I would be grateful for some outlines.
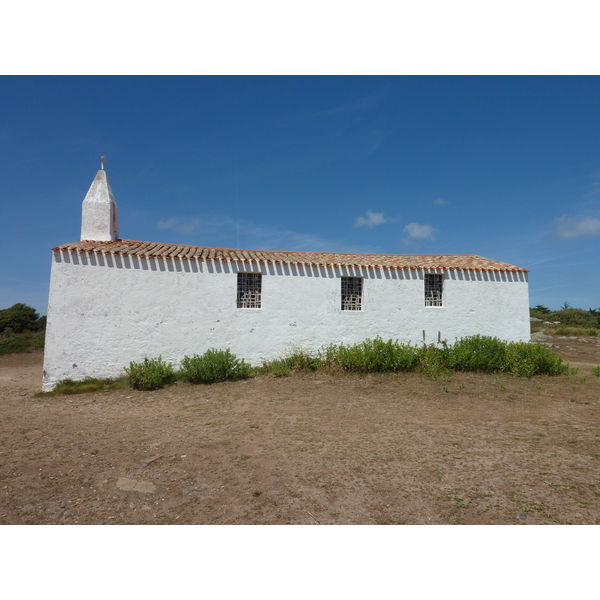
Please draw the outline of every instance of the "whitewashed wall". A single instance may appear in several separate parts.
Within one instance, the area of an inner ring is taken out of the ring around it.
[[[527,273],[504,273],[447,271],[444,280],[444,308],[424,307],[424,272],[407,270],[331,268],[168,259],[152,259],[54,251],[52,267],[44,366],[43,390],[50,390],[61,379],[120,376],[129,362],[159,356],[177,366],[184,355],[201,354],[209,348],[228,349],[255,365],[280,356],[293,347],[315,349],[331,343],[354,343],[377,336],[415,344],[430,343],[435,343],[439,335],[450,343],[461,337],[477,334],[491,335],[510,341],[528,341],[530,337]],[[262,273],[262,309],[238,309],[236,303],[237,271]],[[343,275],[363,277],[363,311],[341,311],[341,281]]]

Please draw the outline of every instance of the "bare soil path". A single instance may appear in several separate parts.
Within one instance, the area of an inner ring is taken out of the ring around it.
[[[483,524],[600,523],[600,379],[590,374],[590,368],[600,364],[600,339],[543,338],[578,371],[578,375],[516,379],[501,375],[458,374],[436,380],[421,375],[377,376],[334,376],[315,374],[285,378],[260,377],[251,380],[207,386],[176,385],[153,393],[126,390],[57,397],[35,397],[41,386],[42,352],[0,357],[0,524]]]

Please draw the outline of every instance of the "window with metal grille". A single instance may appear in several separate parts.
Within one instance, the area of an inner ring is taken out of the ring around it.
[[[262,274],[258,273],[238,273],[237,284],[237,308],[261,308]]]
[[[443,279],[443,274],[425,274],[424,284],[425,282],[425,306],[439,307],[443,306],[442,301]]]
[[[344,310],[358,311],[362,310],[362,289],[363,279],[359,277],[341,277],[341,309]]]

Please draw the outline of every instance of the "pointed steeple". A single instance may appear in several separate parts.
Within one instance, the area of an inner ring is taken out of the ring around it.
[[[102,155],[101,171],[99,170],[82,204],[82,217],[81,240],[106,241],[114,241],[119,239],[118,212],[117,206],[104,166],[105,161]]]

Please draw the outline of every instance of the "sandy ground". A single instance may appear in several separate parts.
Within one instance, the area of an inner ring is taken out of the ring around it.
[[[245,381],[207,386],[176,385],[156,392],[118,391],[56,397],[34,396],[41,388],[42,352],[0,357],[0,524],[509,524],[600,524],[600,378],[590,375],[590,368],[600,364],[600,339],[543,338],[578,371],[577,375],[515,379],[502,375],[459,374],[433,379],[420,375],[335,376],[315,374],[283,378],[261,377]]]

